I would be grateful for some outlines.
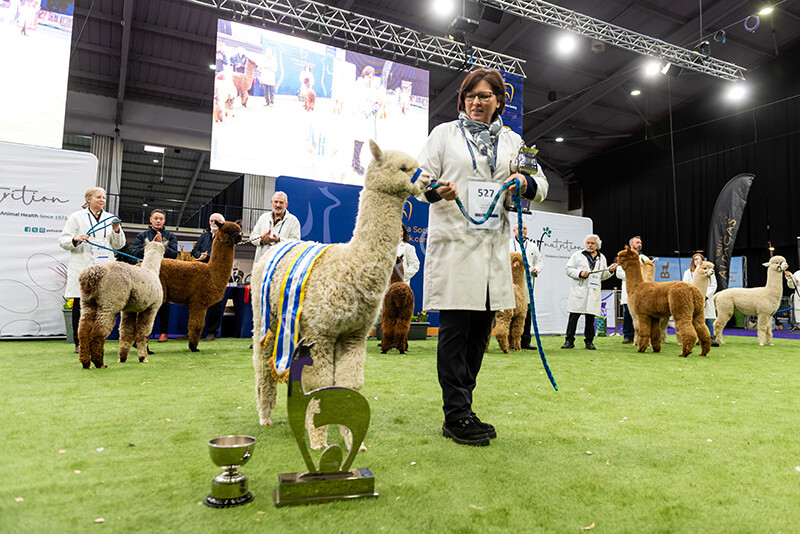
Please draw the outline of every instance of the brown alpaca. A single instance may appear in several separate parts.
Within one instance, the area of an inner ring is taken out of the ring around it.
[[[390,280],[390,284],[384,296],[381,317],[381,329],[382,333],[381,352],[385,354],[391,349],[394,343],[400,354],[404,354],[408,347],[408,337],[414,306],[414,295],[409,285],[403,281],[404,271],[402,265],[402,258],[398,257]]]
[[[655,262],[659,259],[657,258],[641,260],[642,266],[642,277],[644,282],[654,282],[655,278]],[[634,326],[634,338],[633,342],[638,348],[638,332],[639,330],[638,321],[635,310],[629,300],[629,311],[631,315]],[[667,328],[669,320],[669,316],[661,319],[661,325],[660,323],[662,345],[667,339]]]
[[[528,305],[528,298],[524,266],[522,255],[518,252],[512,252],[510,256],[516,308],[500,311],[496,315],[495,337],[500,348],[505,353],[509,353],[511,349],[516,352],[521,351],[521,342]]]
[[[633,303],[637,315],[640,328],[639,335],[638,352],[644,352],[651,342],[655,353],[661,350],[661,319],[672,315],[675,320],[676,327],[682,332],[682,343],[683,351],[680,356],[687,357],[692,351],[696,338],[700,338],[702,356],[707,355],[710,350],[710,334],[704,320],[704,298],[696,287],[683,282],[644,282],[638,253],[627,246],[618,255],[621,265],[625,271],[629,301]]]
[[[119,362],[126,362],[132,343],[136,342],[140,362],[147,362],[148,337],[152,329],[154,319],[163,299],[163,291],[159,281],[159,271],[165,248],[158,233],[155,240],[145,246],[144,258],[140,267],[121,262],[108,262],[88,267],[80,274],[81,300],[81,314],[78,332],[80,351],[79,359],[84,369],[90,369],[90,361],[98,368],[104,368],[104,341],[113,328],[117,314],[121,312],[119,354]]]
[[[244,73],[238,73],[234,72],[231,76],[233,84],[237,91],[237,96],[239,96],[243,107],[246,107],[249,96],[248,92],[252,88],[254,76],[254,71],[257,66],[257,64],[248,58],[246,61]]]
[[[215,222],[219,228],[213,241],[209,263],[164,259],[162,263],[160,277],[164,291],[164,301],[189,306],[188,337],[190,350],[196,352],[201,333],[205,323],[206,310],[209,306],[218,302],[223,298],[226,286],[230,278],[234,259],[234,246],[241,241],[241,228],[234,222],[225,222],[220,225]]]

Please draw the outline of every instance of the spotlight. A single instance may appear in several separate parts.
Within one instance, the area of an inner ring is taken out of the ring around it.
[[[560,143],[564,141],[564,138],[562,137],[556,137],[554,141],[558,143]]]
[[[163,147],[156,146],[150,145],[144,145],[144,151],[146,152],[159,153],[163,154],[165,152],[165,148]]]
[[[757,13],[760,15],[768,15],[772,13],[773,11],[773,7],[769,6],[767,6],[763,8]]]
[[[682,68],[676,66],[666,61],[663,66],[660,70],[661,74],[670,76],[676,78],[681,74]]]
[[[479,25],[479,21],[463,16],[456,16],[450,23],[448,29],[450,31],[458,31],[472,33],[477,29]]]
[[[661,64],[660,60],[655,59],[651,59],[645,66],[645,73],[650,76],[657,74],[661,69]]]
[[[481,2],[482,6],[481,19],[495,24],[500,23],[503,15],[503,11],[500,7],[489,1]]]
[[[157,159],[153,159],[153,163],[159,163],[159,160]]]
[[[710,42],[707,40],[702,40],[694,49],[700,54],[706,58],[710,57]]]
[[[569,54],[575,49],[577,45],[577,41],[576,37],[572,34],[566,34],[559,38],[557,45],[558,51],[564,54]]]
[[[605,45],[606,44],[601,41],[596,41],[596,40],[591,43],[591,51],[594,53],[601,53],[605,51]]]
[[[447,17],[453,12],[454,4],[454,0],[434,0],[433,5],[433,10],[436,15],[442,17]]]
[[[638,96],[641,94],[641,90],[637,89],[635,89],[629,92],[633,96]]]
[[[209,69],[214,70],[216,70],[216,64],[210,64],[208,65]]]
[[[159,177],[159,181],[160,183],[164,183],[165,179],[163,175]]]
[[[747,93],[746,87],[740,83],[734,83],[729,89],[727,93],[727,99],[733,101],[740,101],[744,99]]]
[[[668,62],[664,62],[663,66],[661,67],[660,72],[662,75],[666,75],[668,73],[671,66],[672,65]]]

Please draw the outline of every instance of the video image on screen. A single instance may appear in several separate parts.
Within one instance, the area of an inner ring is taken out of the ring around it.
[[[418,154],[427,138],[429,74],[426,70],[239,23],[220,20],[218,24],[212,136],[211,165],[214,169],[270,176],[282,175],[363,186],[364,173],[371,159],[368,143],[372,138],[385,150],[401,150],[413,156]]]

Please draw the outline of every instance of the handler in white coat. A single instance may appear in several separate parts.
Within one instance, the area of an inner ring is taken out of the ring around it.
[[[717,289],[717,285],[716,276],[710,276],[707,291],[705,297],[704,318],[712,339],[712,346],[718,345],[714,339],[714,330],[713,325],[716,318],[716,311],[714,303],[714,295]],[[695,269],[705,260],[704,256],[700,253],[695,253],[692,257],[690,267],[684,271],[682,282],[692,284],[693,282]]]
[[[792,313],[792,325],[800,325],[800,309],[797,307],[800,306],[800,270],[796,271],[793,275],[790,271],[786,270],[784,274],[787,280],[787,286],[793,289],[792,300],[792,304],[793,308]]]
[[[574,280],[569,296],[567,307],[569,315],[565,342],[561,349],[574,349],[575,333],[579,316],[584,315],[585,322],[584,339],[586,350],[596,350],[593,341],[595,335],[594,322],[594,317],[601,314],[601,281],[611,277],[618,265],[614,263],[607,265],[606,259],[603,254],[599,252],[602,242],[597,234],[588,234],[585,239],[585,249],[574,253],[568,261],[565,270],[566,274]]]
[[[272,212],[261,214],[250,234],[252,243],[256,248],[253,264],[255,265],[268,249],[280,241],[301,240],[301,227],[298,219],[288,211],[288,197],[283,191],[276,191],[271,200]],[[260,235],[261,239],[255,239]]]
[[[541,272],[543,268],[543,260],[540,252],[535,242],[527,239],[527,226],[523,223],[522,227],[523,237],[525,244],[525,249],[528,260],[528,266],[532,275],[538,276]],[[533,350],[537,348],[536,346],[531,344],[531,330],[532,320],[531,311],[529,305],[526,316],[523,333],[521,337],[521,348],[529,350]],[[518,226],[513,226],[513,237],[511,241],[511,252],[521,252],[521,248],[518,240]],[[527,293],[527,284],[526,286],[526,295]]]
[[[401,231],[401,240],[395,255],[402,259],[404,281],[406,284],[410,283],[411,278],[418,272],[420,263],[414,246],[409,243],[409,236],[407,227],[403,223]]]
[[[79,275],[86,267],[108,261],[114,261],[114,253],[107,248],[118,250],[125,246],[126,239],[118,218],[103,209],[106,203],[106,191],[98,187],[90,187],[85,194],[85,202],[82,209],[71,214],[59,238],[59,245],[70,253],[66,287],[64,298],[74,300],[72,316],[72,325],[76,354],[78,350],[78,327],[80,316],[80,296]],[[90,245],[91,242],[106,248]]]
[[[541,202],[546,197],[548,185],[542,171],[534,176],[510,173],[509,163],[516,155],[521,144],[521,137],[503,126],[500,116],[505,106],[505,91],[502,78],[495,70],[476,69],[465,78],[459,91],[458,101],[459,119],[436,127],[431,133],[418,159],[420,167],[441,186],[420,198],[431,202],[424,274],[423,309],[441,311],[437,355],[437,372],[442,391],[444,416],[443,435],[460,444],[485,446],[496,434],[494,427],[479,420],[472,410],[472,396],[495,311],[512,308],[516,305],[513,292],[508,240],[511,233],[506,212],[501,198],[487,223],[477,226],[467,220],[454,201],[458,196],[473,218],[480,219],[487,211],[492,199],[505,182],[517,178],[521,180],[521,192],[524,197]]]

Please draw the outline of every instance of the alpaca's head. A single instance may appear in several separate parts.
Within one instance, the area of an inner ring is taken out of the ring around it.
[[[700,273],[700,275],[710,278],[715,275],[714,267],[714,263],[707,261],[703,261],[695,268],[695,274]]]
[[[632,262],[639,263],[639,254],[635,250],[631,249],[629,245],[625,245],[625,248],[619,252],[617,256],[619,260],[619,262],[627,272],[626,264],[630,265]]]
[[[146,243],[144,250],[144,257],[146,258],[152,255],[156,255],[163,258],[165,251],[165,245],[161,239],[160,234],[156,234],[156,238],[152,241]]]
[[[524,264],[522,254],[519,252],[511,252],[510,256],[512,271],[512,279],[516,282],[519,280],[524,280],[525,278]]]
[[[218,230],[214,238],[214,241],[221,240],[221,242],[232,247],[233,246],[241,242],[242,238],[240,226],[236,223],[227,221],[220,224],[215,222],[217,224]]]
[[[373,158],[369,166],[365,178],[365,189],[376,191],[403,198],[420,195],[430,184],[430,178],[421,174],[413,183],[411,182],[420,166],[415,159],[400,151],[382,151],[374,141],[370,140],[370,148]]]
[[[774,256],[768,261],[770,262],[763,263],[763,266],[768,268],[768,271],[775,271],[781,273],[785,271],[789,268],[788,264],[783,256]]]
[[[648,281],[654,281],[655,277],[655,262],[659,258],[654,258],[652,259],[648,259],[642,260],[642,268],[641,268],[643,280]]]

